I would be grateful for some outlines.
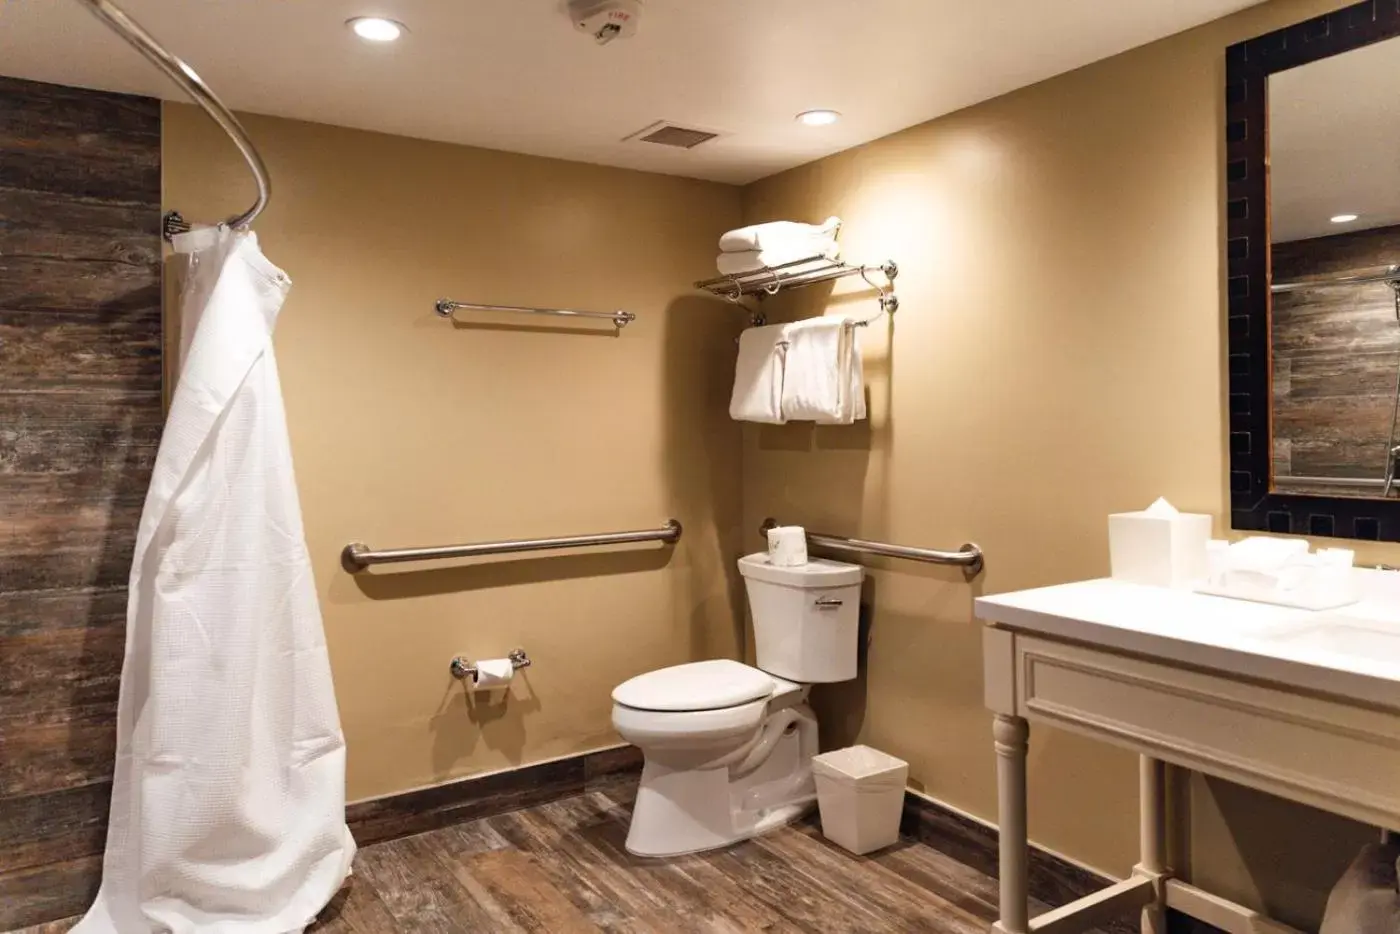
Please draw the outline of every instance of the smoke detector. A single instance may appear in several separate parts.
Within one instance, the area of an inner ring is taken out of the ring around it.
[[[568,11],[576,29],[592,36],[599,45],[605,45],[618,38],[628,38],[636,32],[641,9],[641,0],[568,0]]]

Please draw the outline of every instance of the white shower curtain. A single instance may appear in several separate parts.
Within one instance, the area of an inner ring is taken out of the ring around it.
[[[348,874],[355,847],[344,821],[344,749],[318,605],[304,536],[271,337],[290,281],[262,255],[254,234],[209,227],[176,237],[176,249],[191,256],[184,296],[181,370],[144,507],[132,569],[111,813],[101,889],[77,934],[145,934],[149,932],[244,934],[299,932],[331,898]]]

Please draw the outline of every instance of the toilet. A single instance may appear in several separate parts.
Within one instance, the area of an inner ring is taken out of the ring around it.
[[[640,856],[674,856],[722,847],[789,823],[812,808],[816,795],[810,762],[819,749],[817,720],[807,702],[811,684],[854,680],[857,670],[861,567],[817,558],[797,567],[774,567],[765,553],[740,558],[754,629],[757,668],[723,658],[658,669],[632,678],[613,690],[613,724],[620,735],[643,751],[644,766],[626,843],[627,851]]]

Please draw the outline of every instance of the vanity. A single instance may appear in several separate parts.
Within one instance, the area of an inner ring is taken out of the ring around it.
[[[975,613],[984,623],[985,701],[993,713],[1001,832],[1000,853],[1001,917],[993,930],[1007,934],[1075,932],[1140,910],[1144,933],[1163,934],[1168,906],[1234,934],[1297,934],[1291,929],[1174,877],[1167,856],[1166,766],[1195,770],[1380,827],[1400,827],[1400,573],[1357,569],[1363,600],[1339,611],[1309,611],[1110,580],[1088,581],[977,599]],[[1127,748],[1141,755],[1140,860],[1128,880],[1034,919],[1028,918],[1026,760],[1029,726],[1040,722]]]
[[[1095,580],[977,599],[974,612],[984,623],[985,702],[993,715],[1000,818],[1000,934],[1068,934],[1137,913],[1146,934],[1164,934],[1167,907],[1235,934],[1284,934],[1293,930],[1177,877],[1169,863],[1166,801],[1169,769],[1191,769],[1382,828],[1400,828],[1400,573],[1355,569],[1359,600],[1336,610],[1306,610],[1202,594],[1193,574],[1178,590],[1113,580]],[[1400,5],[1357,3],[1224,49],[1221,265],[1224,271],[1229,508],[1221,525],[1238,533],[1400,542],[1400,162],[1400,127],[1370,92],[1393,88],[1400,77]],[[1029,917],[1026,758],[1030,725],[1047,724],[1132,750],[1140,756],[1140,859],[1128,880],[1033,919]]]

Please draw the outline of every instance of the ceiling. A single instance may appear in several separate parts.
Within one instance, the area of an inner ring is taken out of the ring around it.
[[[1269,94],[1271,238],[1278,243],[1400,223],[1400,97],[1393,92],[1400,84],[1400,39],[1392,39],[1270,76]],[[1360,214],[1357,221],[1345,225],[1330,223],[1330,217],[1341,214]]]
[[[572,29],[562,0],[117,0],[132,16],[196,69],[226,102],[238,109],[419,137],[744,184],[1253,5],[1258,0],[1117,0],[1000,0],[646,0],[637,36],[601,47]],[[179,99],[179,93],[73,0],[0,1],[0,74]],[[620,140],[660,119],[721,132],[725,135],[690,152]],[[411,30],[400,42],[376,47],[359,40],[343,24],[347,18],[368,13],[399,19]],[[835,126],[812,128],[794,122],[796,112],[827,107],[845,114]]]

